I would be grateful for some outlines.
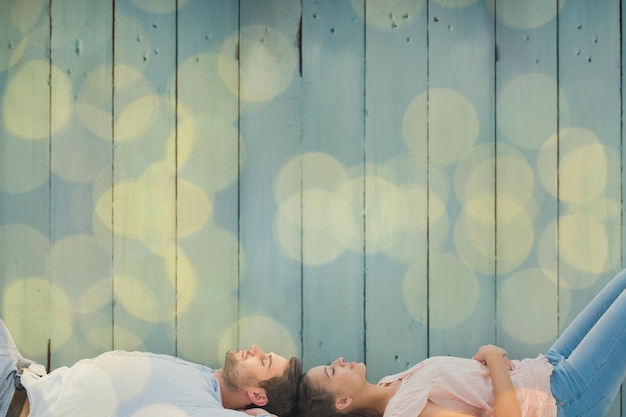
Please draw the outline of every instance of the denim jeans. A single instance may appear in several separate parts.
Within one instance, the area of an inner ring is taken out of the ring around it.
[[[18,371],[23,368],[29,367],[33,362],[22,357],[16,346],[10,333],[2,320],[0,320],[0,416],[5,416],[7,412],[18,382],[17,377]]]
[[[626,269],[612,279],[607,285],[583,310],[566,329],[545,355],[554,367],[550,382],[553,395],[556,399],[559,417],[602,417],[610,407],[626,375]]]

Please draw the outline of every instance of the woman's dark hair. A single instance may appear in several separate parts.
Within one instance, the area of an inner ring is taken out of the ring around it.
[[[260,381],[258,385],[265,390],[268,398],[268,402],[264,409],[267,411],[280,417],[287,417],[291,416],[295,413],[297,405],[297,396],[299,383],[302,375],[302,366],[300,360],[295,357],[291,357],[289,361],[289,366],[283,375],[279,377],[275,377],[264,381]]]
[[[298,417],[381,417],[369,410],[364,409],[352,411],[348,413],[340,413],[335,406],[335,394],[331,391],[327,390],[318,384],[315,384],[305,373],[302,378],[300,385],[298,397]]]

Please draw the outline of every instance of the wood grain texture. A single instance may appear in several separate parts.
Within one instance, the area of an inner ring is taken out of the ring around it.
[[[329,157],[340,161],[345,171],[354,170],[346,174],[346,182],[338,184],[330,192],[339,193],[337,204],[344,205],[339,213],[332,213],[333,206],[322,205],[318,210],[329,210],[318,213],[311,193],[303,194],[303,253],[313,260],[304,259],[302,280],[304,305],[303,356],[305,366],[328,362],[341,355],[357,361],[364,356],[364,240],[363,205],[364,185],[363,176],[364,146],[364,61],[363,22],[353,18],[351,6],[346,2],[337,1],[324,3],[305,2],[302,15],[303,66],[302,70],[303,96],[302,105],[303,153],[314,152],[322,147]],[[304,160],[302,190],[314,189],[318,178],[325,169],[324,165],[309,167]],[[329,217],[339,215],[335,221],[346,227],[319,232],[305,226],[314,222],[315,216]],[[341,248],[328,263],[312,264],[315,253],[338,241]],[[336,79],[343,79],[341,91],[337,91]],[[330,242],[326,242],[329,233],[339,233]],[[331,326],[337,333],[328,338],[328,330]],[[315,48],[304,48],[309,44],[319,46]]]
[[[301,358],[306,368],[341,357],[367,363],[370,380],[400,371],[430,355],[471,356],[482,343],[499,343],[514,359],[544,353],[576,314],[623,265],[623,25],[621,1],[582,1],[430,0],[408,1],[268,0],[212,1],[196,0],[80,2],[0,1],[0,238],[0,312],[25,354],[45,363],[57,367],[113,348],[161,351],[218,367],[227,349],[259,344],[263,349]],[[624,415],[624,405],[617,399],[610,416]]]

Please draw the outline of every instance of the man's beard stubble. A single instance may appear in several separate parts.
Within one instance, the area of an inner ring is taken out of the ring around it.
[[[233,351],[229,351],[226,355],[223,371],[224,379],[230,390],[235,391],[249,387],[256,387],[258,384],[257,378],[248,370],[244,368],[240,362],[236,357],[237,352]]]

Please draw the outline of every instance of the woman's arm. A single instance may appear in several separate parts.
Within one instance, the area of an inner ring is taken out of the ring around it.
[[[485,364],[488,368],[493,386],[495,401],[495,417],[521,417],[521,411],[510,376],[511,363],[506,356],[506,351],[494,345],[486,345],[479,348],[473,358]]]

